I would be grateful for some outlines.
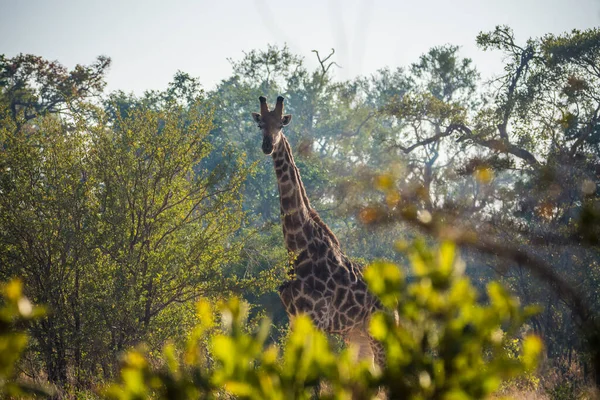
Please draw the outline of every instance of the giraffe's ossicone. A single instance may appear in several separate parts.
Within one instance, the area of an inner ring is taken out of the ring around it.
[[[292,154],[290,145],[283,133],[282,128],[291,122],[291,114],[284,115],[284,98],[279,96],[274,110],[269,110],[266,98],[260,96],[260,113],[253,113],[253,118],[263,133],[262,150],[267,155],[271,155],[273,159],[280,199],[280,206],[285,244],[288,251],[294,253],[295,257],[291,279],[280,286],[279,295],[290,318],[302,313],[309,315],[317,327],[325,332],[343,335],[346,341],[358,345],[361,358],[369,357],[381,366],[384,362],[381,346],[368,335],[368,325],[372,314],[380,308],[380,303],[368,290],[362,275],[362,267],[352,262],[342,251],[338,239],[311,206]]]

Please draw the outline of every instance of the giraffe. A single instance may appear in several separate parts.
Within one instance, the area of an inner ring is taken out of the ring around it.
[[[292,154],[291,146],[281,130],[290,123],[292,118],[290,114],[283,115],[284,98],[279,95],[275,108],[270,111],[265,97],[260,96],[260,113],[251,113],[263,134],[262,151],[273,158],[280,200],[280,207],[284,239],[287,250],[295,256],[291,278],[279,287],[279,295],[290,319],[299,314],[307,314],[318,328],[328,333],[341,335],[347,344],[352,344],[358,347],[358,357],[362,360],[366,359],[373,365],[384,366],[385,360],[381,344],[373,339],[368,332],[368,326],[372,314],[381,308],[381,304],[368,290],[362,275],[362,267],[351,261],[343,252],[337,238],[311,206]]]

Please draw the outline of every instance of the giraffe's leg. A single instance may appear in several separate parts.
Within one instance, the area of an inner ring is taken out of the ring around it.
[[[373,368],[376,365],[381,368],[385,367],[385,357],[382,345],[371,337],[368,333],[363,330],[357,330],[352,331],[345,335],[346,344],[355,346],[358,350],[357,359],[361,361],[367,360]],[[377,394],[375,398],[379,400],[385,400],[389,398],[384,387],[379,387]],[[363,398],[364,396],[358,393],[353,393],[353,398]]]
[[[386,365],[386,357],[384,349],[382,344],[369,335],[370,346],[374,355],[374,359],[375,363],[379,368],[384,369]]]
[[[330,296],[324,296],[317,292],[317,299],[314,305],[313,314],[313,321],[318,329],[325,332],[331,332],[332,324],[331,317],[331,309],[332,301]]]
[[[374,355],[374,360],[375,364],[383,371],[386,366],[386,357],[384,349],[382,344],[369,335],[370,346],[372,351]],[[380,386],[377,394],[376,398],[380,400],[385,400],[389,398],[387,390],[384,387]]]
[[[347,333],[344,338],[347,345],[356,347],[357,353],[357,359],[361,361],[367,360],[372,367],[374,360],[374,354],[369,334],[360,329],[356,329]]]

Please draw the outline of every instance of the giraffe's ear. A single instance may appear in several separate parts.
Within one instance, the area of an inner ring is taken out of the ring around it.
[[[292,116],[291,114],[287,114],[282,117],[282,124],[283,126],[287,126],[291,121],[292,120]]]
[[[253,112],[252,115],[253,119],[256,123],[260,123],[261,121],[261,114]]]

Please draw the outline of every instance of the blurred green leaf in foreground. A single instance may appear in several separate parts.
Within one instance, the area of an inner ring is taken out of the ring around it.
[[[0,308],[0,397],[11,396],[39,395],[44,396],[52,394],[48,389],[28,383],[16,381],[16,364],[27,345],[28,337],[23,331],[26,323],[32,320],[39,318],[45,314],[45,309],[33,305],[22,293],[22,284],[20,280],[14,279],[0,286],[0,292],[2,296],[2,302]]]
[[[169,345],[164,350],[164,361],[160,367],[154,369],[141,348],[125,354],[120,381],[108,387],[104,394],[110,399],[142,399],[150,397],[171,399],[194,398],[285,399],[307,399],[318,393],[319,398],[364,399],[381,396],[383,391],[392,399],[471,399],[487,397],[499,389],[501,382],[535,369],[543,346],[541,340],[533,335],[521,337],[517,356],[506,348],[514,347],[514,339],[534,309],[521,309],[519,302],[497,283],[490,283],[484,296],[476,291],[462,271],[465,267],[451,242],[443,242],[436,251],[428,248],[422,240],[410,245],[399,245],[409,256],[414,277],[407,281],[397,264],[378,262],[365,269],[365,277],[370,287],[389,311],[376,315],[371,322],[371,333],[383,343],[387,357],[387,368],[383,371],[370,368],[367,362],[357,363],[355,348],[344,349],[339,355],[334,353],[325,335],[315,329],[305,316],[294,320],[291,332],[283,348],[267,344],[270,322],[266,319],[253,334],[245,329],[246,313],[245,304],[234,298],[220,305],[220,328],[215,321],[212,306],[204,301],[198,305],[198,324],[185,351],[179,352]],[[397,310],[400,324],[391,310]],[[203,338],[209,338],[207,347],[203,345]]]

